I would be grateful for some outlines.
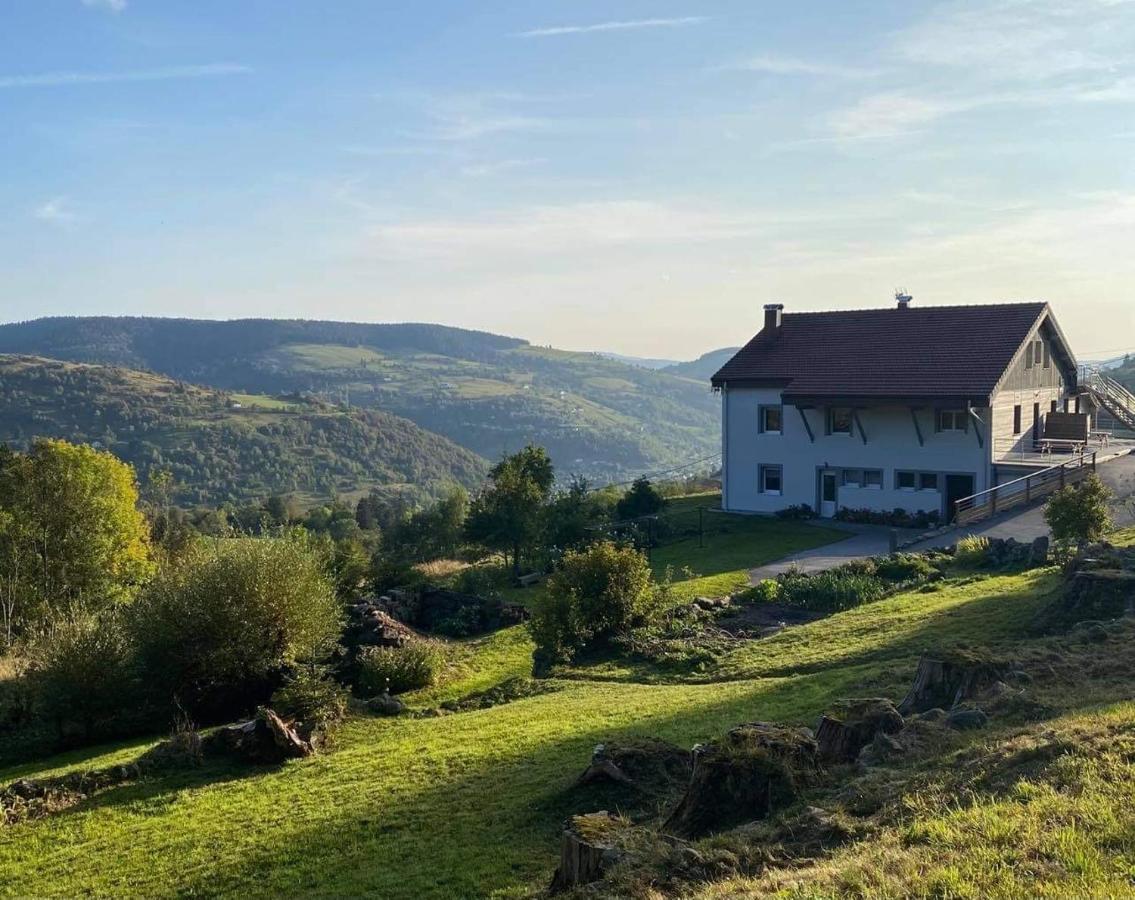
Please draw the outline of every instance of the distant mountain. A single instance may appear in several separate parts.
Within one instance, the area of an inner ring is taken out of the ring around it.
[[[678,364],[678,360],[658,358],[647,358],[625,355],[604,351],[597,351],[597,355],[604,358],[643,368],[655,370],[662,369]]]
[[[169,469],[178,487],[177,502],[188,505],[254,500],[276,493],[293,493],[301,499],[322,499],[335,494],[352,494],[386,486],[408,486],[413,493],[426,494],[453,483],[475,487],[488,469],[485,461],[466,449],[403,418],[379,411],[346,411],[312,400],[233,394],[197,387],[152,373],[98,365],[78,364],[27,356],[0,356],[0,442],[24,448],[35,437],[53,437],[94,444],[109,450],[136,467],[142,480],[154,469]]]
[[[695,360],[671,365],[661,369],[664,373],[700,381],[708,382],[711,378],[740,348],[732,347],[709,351]]]
[[[616,480],[657,469],[671,468],[718,450],[719,410],[705,382],[615,361],[595,354],[540,348],[516,338],[427,324],[364,324],[287,320],[204,321],[200,320],[102,317],[45,319],[0,326],[0,353],[18,353],[144,369],[218,389],[271,395],[299,393],[328,402],[391,412],[447,437],[484,458],[494,459],[531,441],[547,446],[560,474],[580,473],[596,481]]]

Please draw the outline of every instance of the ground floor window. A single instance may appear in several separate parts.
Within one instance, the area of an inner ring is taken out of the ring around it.
[[[864,469],[842,469],[842,485],[850,487],[882,487],[883,475],[882,470]]]
[[[761,493],[766,493],[776,495],[782,494],[782,467],[779,465],[761,465],[759,468],[759,489]]]

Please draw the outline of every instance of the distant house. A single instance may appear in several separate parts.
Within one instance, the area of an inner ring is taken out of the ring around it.
[[[765,306],[764,327],[711,378],[722,399],[723,508],[733,511],[767,513],[805,503],[823,517],[834,517],[840,508],[937,512],[949,519],[956,501],[1020,475],[1026,468],[1047,464],[1039,452],[1055,442],[1045,441],[1046,428],[1061,427],[1060,434],[1088,434],[1090,410],[1077,388],[1077,363],[1047,303],[914,308],[908,295],[899,294],[895,308],[787,314],[779,304]]]

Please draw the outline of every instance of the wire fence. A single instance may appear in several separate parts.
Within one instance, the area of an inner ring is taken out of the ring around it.
[[[605,538],[631,544],[649,556],[652,549],[688,541],[701,548],[708,546],[716,536],[733,533],[744,528],[744,522],[733,516],[723,512],[710,496],[704,504],[686,505],[681,509],[665,510],[657,514],[621,520],[603,524],[593,529]]]

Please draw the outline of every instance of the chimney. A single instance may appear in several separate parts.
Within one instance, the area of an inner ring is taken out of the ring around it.
[[[902,289],[898,289],[895,294],[895,298],[897,302],[897,308],[901,310],[909,309],[913,296],[907,293]]]
[[[764,326],[763,331],[772,334],[778,331],[781,326],[782,316],[783,304],[764,304]]]

